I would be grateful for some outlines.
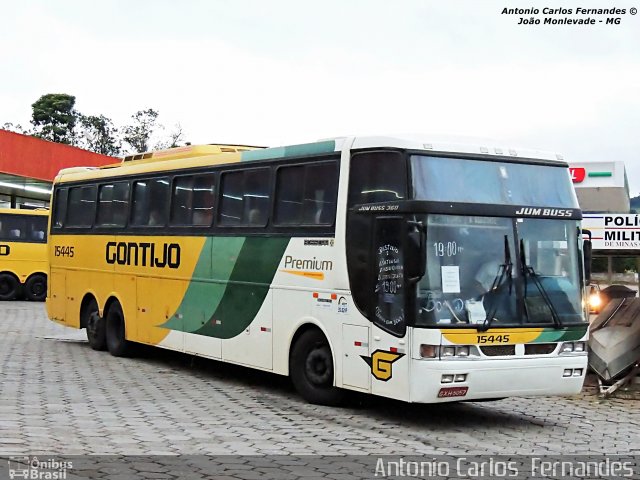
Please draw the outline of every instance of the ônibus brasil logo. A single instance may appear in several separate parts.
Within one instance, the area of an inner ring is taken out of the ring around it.
[[[67,471],[73,468],[72,462],[59,460],[52,458],[40,459],[36,456],[31,457],[27,456],[13,456],[8,459],[9,477],[11,480],[19,478],[33,480],[65,480],[67,477]]]

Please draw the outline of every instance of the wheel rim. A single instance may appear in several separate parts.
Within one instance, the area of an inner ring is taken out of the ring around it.
[[[305,364],[305,374],[310,382],[317,386],[328,386],[332,381],[333,372],[331,355],[329,349],[325,346],[319,346],[311,350],[308,355]]]
[[[33,295],[38,297],[45,293],[46,289],[45,282],[41,280],[35,281],[32,287],[32,291]]]

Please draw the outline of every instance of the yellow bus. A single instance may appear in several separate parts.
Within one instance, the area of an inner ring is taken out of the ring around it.
[[[0,212],[0,300],[13,300],[24,295],[27,299],[37,301],[44,301],[47,293],[47,284],[48,256],[46,244],[47,240],[47,233],[48,211],[42,210],[19,210],[2,208]]]
[[[169,151],[141,154],[110,167],[62,170],[54,182],[49,250],[51,271],[47,305],[50,318],[69,327],[86,328],[91,347],[119,356],[127,355],[135,343],[148,344],[290,376],[296,389],[310,402],[336,404],[346,389],[414,402],[442,402],[526,395],[565,395],[580,392],[587,369],[587,324],[584,306],[583,240],[579,230],[581,215],[566,163],[553,154],[500,147],[443,144],[385,137],[352,137],[267,149],[233,146],[184,147]]]

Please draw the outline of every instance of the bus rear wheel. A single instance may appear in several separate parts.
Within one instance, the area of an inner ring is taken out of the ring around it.
[[[343,398],[343,392],[334,386],[334,370],[332,353],[329,345],[323,334],[318,330],[313,329],[303,333],[293,346],[290,358],[290,374],[294,387],[303,398],[311,403],[323,405],[339,405]]]
[[[17,279],[12,275],[5,273],[0,274],[0,300],[12,300],[16,298],[18,294],[19,288],[19,283]]]
[[[106,342],[107,348],[110,354],[117,357],[125,357],[131,355],[133,347],[131,342],[126,340],[125,331],[125,321],[121,306],[116,302],[110,306],[106,315]]]
[[[81,325],[86,325],[87,338],[90,346],[93,350],[102,351],[107,349],[106,336],[105,319],[99,316],[99,311],[97,303],[95,299],[91,299],[85,306],[81,314]]]
[[[47,291],[47,277],[43,274],[33,274],[27,281],[25,285],[25,295],[28,300],[35,301],[44,301],[46,297]]]

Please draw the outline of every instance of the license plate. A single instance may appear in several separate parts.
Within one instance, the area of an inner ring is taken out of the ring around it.
[[[457,397],[461,397],[466,395],[468,391],[468,387],[447,387],[439,389],[438,397],[441,398]]]

